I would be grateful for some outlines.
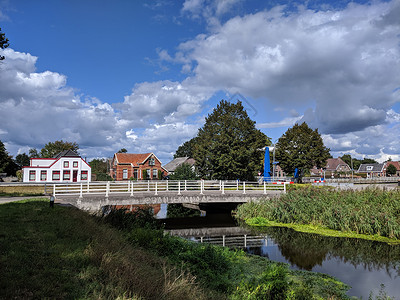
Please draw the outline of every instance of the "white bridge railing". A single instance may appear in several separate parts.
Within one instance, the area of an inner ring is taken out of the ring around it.
[[[134,181],[118,182],[118,181],[78,183],[66,183],[54,184],[53,189],[53,196],[78,196],[80,197],[92,195],[103,195],[106,197],[121,194],[133,196],[136,194],[151,194],[155,195],[169,193],[180,195],[183,193],[196,192],[202,195],[205,194],[248,194],[252,193],[261,194],[266,194],[271,190],[286,192],[286,186],[288,182],[269,183],[265,182],[227,181],[207,181],[203,180],[193,181],[186,180],[180,181],[173,181],[169,180],[157,181],[152,180],[148,181]]]

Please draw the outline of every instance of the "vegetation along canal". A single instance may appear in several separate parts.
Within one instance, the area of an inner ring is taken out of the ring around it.
[[[271,260],[290,264],[291,268],[328,274],[351,286],[348,295],[368,299],[371,292],[377,297],[383,283],[386,294],[400,300],[400,245],[389,245],[385,243],[352,238],[327,237],[315,234],[297,232],[289,228],[275,227],[250,228],[246,226],[239,226],[229,212],[207,213],[204,217],[167,218],[163,220],[166,229],[172,234],[181,236],[199,242],[205,242],[239,248],[249,253],[266,257]]]

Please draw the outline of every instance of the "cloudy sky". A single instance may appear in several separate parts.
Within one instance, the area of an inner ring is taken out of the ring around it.
[[[82,0],[0,1],[0,27],[10,41],[10,47],[0,51],[6,58],[0,65],[0,139],[12,155],[43,147],[48,142],[62,139],[80,144],[80,154],[89,158],[108,157],[123,147],[134,153],[154,152],[164,163],[168,162],[179,145],[196,135],[204,120],[222,98],[233,102],[241,100],[259,129],[275,141],[296,122],[306,121],[312,128],[318,128],[333,157],[348,154],[358,158],[369,157],[382,161],[390,157],[395,160],[400,160],[400,1],[265,1],[247,0],[125,1]]]

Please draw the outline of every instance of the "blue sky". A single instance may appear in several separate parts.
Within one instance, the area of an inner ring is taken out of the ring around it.
[[[400,1],[263,1],[247,0],[125,1],[27,1],[0,1],[0,27],[10,41],[10,47],[0,52],[7,57],[0,66],[0,139],[12,155],[28,151],[31,147],[40,148],[47,142],[62,139],[79,143],[82,155],[89,158],[108,157],[123,147],[130,152],[154,152],[164,163],[168,162],[179,145],[194,136],[206,117],[222,98],[233,101],[242,100],[255,124],[274,141],[296,122],[306,121],[312,128],[318,128],[333,156],[348,154],[361,158],[367,156],[382,161],[390,157],[399,161],[400,105]]]

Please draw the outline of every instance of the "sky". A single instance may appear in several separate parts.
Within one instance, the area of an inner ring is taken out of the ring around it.
[[[348,153],[357,158],[373,158],[381,162],[389,159],[400,160],[400,0],[384,1],[324,1],[188,0],[184,1],[70,0],[0,0],[0,29],[10,41],[10,46],[0,52],[7,58],[0,63],[0,138],[11,155],[26,153],[32,148],[41,149],[46,143],[58,140],[77,142],[80,147],[79,153],[88,159],[110,157],[123,147],[130,153],[154,153],[165,164],[171,160],[178,146],[195,136],[207,117],[222,99],[234,102],[241,101],[257,127],[275,142],[294,124],[305,122],[313,129],[317,128],[334,158]]]

